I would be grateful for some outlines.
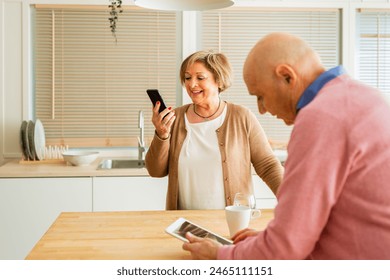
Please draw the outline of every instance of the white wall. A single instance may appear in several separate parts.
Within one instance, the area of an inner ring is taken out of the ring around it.
[[[31,103],[32,98],[31,77],[30,28],[30,4],[77,4],[81,2],[85,5],[107,5],[108,0],[86,0],[82,1],[54,0],[0,0],[0,36],[1,40],[0,49],[0,165],[8,159],[21,157],[19,142],[19,131],[22,120],[32,119],[33,115]],[[268,1],[260,0],[244,1],[236,0],[235,6],[280,7],[290,8],[299,7],[338,8],[342,10],[343,35],[342,42],[342,63],[351,75],[354,76],[355,65],[354,61],[355,53],[355,12],[357,8],[390,8],[390,0],[335,0],[331,1],[315,0],[308,0],[296,1],[292,0]],[[191,12],[184,12],[183,27],[183,56],[193,52],[196,45],[196,15]],[[133,5],[133,0],[124,1],[124,5]]]

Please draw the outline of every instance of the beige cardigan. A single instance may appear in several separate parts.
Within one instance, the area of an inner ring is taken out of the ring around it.
[[[233,202],[234,194],[238,192],[252,191],[251,176],[251,162],[257,173],[271,189],[275,194],[281,182],[284,170],[279,161],[274,155],[264,132],[258,121],[252,112],[243,106],[227,103],[227,112],[225,120],[220,128],[216,130],[218,140],[221,154],[226,205],[231,205]],[[176,118],[171,131],[171,136],[166,140],[162,140],[155,134],[146,156],[146,167],[151,177],[163,177],[169,174],[168,181],[168,189],[166,201],[166,210],[178,210],[178,193],[179,189],[178,180],[178,161],[181,149],[187,133],[185,126],[184,115],[190,105],[188,104],[175,109]]]

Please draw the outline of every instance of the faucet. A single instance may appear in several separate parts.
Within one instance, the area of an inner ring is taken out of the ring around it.
[[[145,150],[144,132],[144,118],[143,111],[141,110],[139,111],[138,120],[138,126],[140,130],[140,135],[138,138],[138,160],[144,160],[145,158],[145,154],[146,148]]]

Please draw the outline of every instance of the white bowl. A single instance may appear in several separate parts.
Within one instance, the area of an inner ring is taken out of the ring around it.
[[[68,151],[63,153],[62,153],[64,160],[74,166],[85,166],[91,164],[98,156],[99,152],[78,151]]]

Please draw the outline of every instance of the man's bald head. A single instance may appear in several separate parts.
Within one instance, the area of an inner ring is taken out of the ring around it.
[[[304,91],[321,73],[325,71],[318,56],[306,42],[295,36],[285,33],[272,33],[259,40],[250,52],[245,62],[243,71],[244,79],[250,93],[258,97],[258,105],[260,113],[268,112],[282,119],[288,124],[292,124],[296,116],[296,105],[300,97]]]
[[[244,65],[244,73],[250,69],[247,68],[250,66],[263,69],[268,68],[271,70],[279,64],[288,64],[300,72],[307,71],[308,64],[313,64],[321,65],[319,57],[305,41],[295,36],[285,33],[272,33],[262,38],[253,48],[248,56]],[[253,69],[249,70],[253,71]]]

